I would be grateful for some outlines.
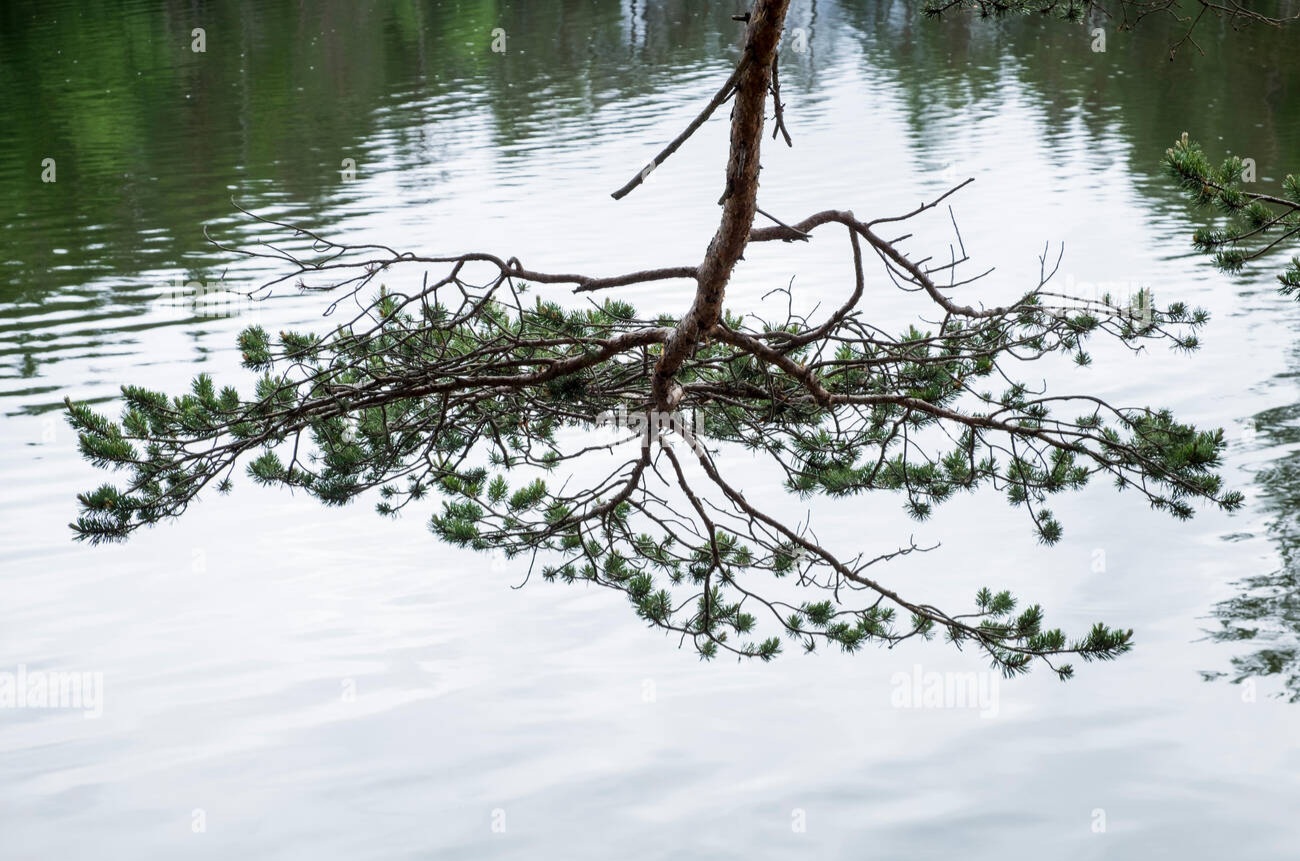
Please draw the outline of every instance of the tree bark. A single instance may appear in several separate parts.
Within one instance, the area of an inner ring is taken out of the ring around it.
[[[692,307],[677,325],[654,369],[651,394],[658,410],[671,411],[676,403],[673,378],[703,339],[707,337],[720,320],[727,284],[746,246],[755,215],[766,101],[771,79],[771,73],[790,0],[756,0],[746,32],[745,57],[747,62],[737,84],[731,120],[730,149],[720,223],[697,273],[697,289]]]

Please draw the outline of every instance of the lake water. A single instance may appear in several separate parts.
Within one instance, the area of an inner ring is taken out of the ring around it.
[[[807,35],[808,52],[785,51],[782,76],[794,149],[768,146],[760,205],[787,221],[831,206],[870,216],[898,214],[970,175],[953,208],[976,264],[998,267],[979,299],[1032,284],[1044,244],[1065,242],[1060,287],[1151,284],[1159,303],[1182,300],[1213,312],[1197,354],[1096,352],[1094,367],[1053,378],[1053,384],[1227,428],[1228,478],[1250,498],[1244,512],[1175,522],[1103,483],[1053,505],[1067,530],[1057,547],[1039,547],[1024,516],[990,493],[954,500],[923,525],[908,521],[895,497],[810,505],[826,542],[875,555],[913,536],[940,549],[899,562],[880,576],[905,593],[961,607],[981,585],[1008,588],[1047,607],[1049,621],[1074,632],[1099,619],[1136,630],[1137,650],[1112,664],[1082,666],[1066,685],[1045,673],[986,685],[978,707],[901,708],[900,693],[934,674],[984,673],[983,661],[934,642],[852,655],[788,653],[772,664],[707,663],[637,621],[618,594],[522,581],[517,567],[436,544],[420,510],[388,522],[363,503],[339,510],[245,484],[122,546],[91,548],[71,542],[76,495],[105,479],[82,460],[58,409],[65,395],[110,407],[123,382],[178,391],[200,370],[245,385],[233,336],[252,320],[273,327],[318,324],[325,301],[289,292],[215,318],[166,307],[157,297],[191,281],[249,288],[272,274],[207,245],[203,231],[233,246],[269,238],[232,204],[344,238],[427,252],[493,251],[537,269],[602,274],[698,262],[716,222],[726,123],[720,116],[625,201],[608,197],[697,112],[736,59],[738,2],[571,0],[46,3],[6,2],[0,21],[0,673],[89,672],[104,694],[94,709],[0,709],[0,858],[828,858],[895,857],[1294,858],[1300,793],[1300,623],[1295,558],[1300,466],[1300,305],[1275,294],[1272,264],[1229,278],[1190,251],[1188,210],[1160,172],[1160,154],[1186,129],[1217,158],[1230,152],[1257,159],[1261,188],[1300,168],[1300,61],[1295,32],[1203,25],[1195,50],[1166,59],[1173,30],[1159,22],[1092,52],[1089,30],[1048,21],[925,23],[910,3],[796,0],[789,24]],[[755,249],[738,272],[729,307],[747,311],[793,277],[800,302],[830,302],[847,288],[844,244],[830,232],[811,244]],[[922,309],[872,269],[868,307],[899,321]],[[624,290],[643,311],[681,312],[688,285]],[[41,182],[43,159],[55,159],[56,182]],[[489,50],[498,27],[507,51]]]

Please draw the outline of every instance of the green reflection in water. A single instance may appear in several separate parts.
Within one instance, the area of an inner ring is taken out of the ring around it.
[[[1231,659],[1232,672],[1207,671],[1202,674],[1210,680],[1228,677],[1236,684],[1255,677],[1277,676],[1290,702],[1300,702],[1300,404],[1265,411],[1253,417],[1259,445],[1270,447],[1284,447],[1290,451],[1255,475],[1265,511],[1270,516],[1269,534],[1278,549],[1282,564],[1275,572],[1244,578],[1235,585],[1242,593],[1220,603],[1211,611],[1219,626],[1210,632],[1211,639],[1224,642],[1249,641],[1247,652]]]
[[[490,141],[499,147],[544,136],[557,119],[589,116],[600,108],[662,89],[692,72],[724,68],[735,54],[734,4],[635,0],[369,0],[181,3],[146,0],[88,3],[28,2],[5,3],[0,17],[0,211],[5,212],[7,263],[0,271],[0,301],[26,300],[96,278],[167,268],[194,269],[223,262],[203,242],[199,226],[232,216],[231,195],[250,207],[278,207],[281,215],[306,214],[322,229],[339,220],[341,206],[366,207],[371,202],[350,200],[340,177],[341,158],[353,157],[363,171],[380,157],[373,150],[377,132],[400,131],[398,160],[428,160],[430,152],[411,131],[434,111],[446,131],[470,115],[487,117]],[[960,112],[1016,82],[1039,101],[1049,137],[1123,138],[1142,191],[1166,207],[1178,199],[1160,173],[1159,154],[1186,128],[1217,157],[1227,150],[1256,158],[1266,182],[1300,166],[1300,108],[1300,54],[1293,49],[1296,32],[1256,27],[1237,33],[1220,24],[1202,28],[1206,57],[1187,51],[1171,64],[1165,50],[1175,32],[1155,19],[1134,34],[1112,35],[1106,55],[1083,51],[1087,28],[1034,19],[984,23],[962,15],[940,22],[923,21],[915,3],[803,1],[790,20],[810,33],[808,53],[788,55],[786,85],[791,96],[814,100],[823,70],[854,55],[901,93],[921,152],[932,151],[936,160],[1014,158],[1014,153],[951,154],[931,129],[938,115]],[[491,53],[492,30],[499,27],[508,35],[508,60]],[[41,162],[50,157],[57,162],[58,183],[41,183]],[[192,28],[204,27],[207,51],[191,51]]]

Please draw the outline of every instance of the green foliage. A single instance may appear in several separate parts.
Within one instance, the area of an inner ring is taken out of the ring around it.
[[[525,559],[545,581],[590,583],[624,593],[638,619],[690,641],[705,661],[725,653],[770,661],[789,639],[807,651],[829,644],[845,652],[939,635],[958,645],[973,644],[1010,675],[1042,659],[1065,679],[1073,670],[1058,657],[1109,658],[1128,649],[1130,636],[1101,626],[1080,640],[1046,628],[1036,604],[1015,615],[1016,600],[1006,592],[980,591],[974,613],[951,615],[888,591],[869,576],[871,565],[918,550],[915,544],[870,560],[844,560],[754,506],[719,473],[712,450],[748,450],[783,473],[785,487],[797,497],[849,498],[874,490],[898,494],[908,514],[923,521],[957,493],[991,489],[1026,510],[1040,542],[1060,541],[1064,527],[1044,505],[1049,496],[1081,488],[1103,473],[1180,518],[1200,499],[1234,509],[1242,500],[1221,488],[1222,431],[1199,431],[1160,410],[1112,409],[1089,397],[1082,418],[1059,418],[1078,398],[1045,396],[1010,378],[1000,361],[1010,353],[1028,359],[1058,353],[1086,365],[1088,339],[1108,335],[1130,345],[1161,339],[1190,350],[1207,314],[1175,303],[1162,311],[1142,292],[1142,319],[1119,307],[1058,308],[1033,292],[999,315],[903,329],[895,335],[864,326],[856,310],[841,317],[825,337],[799,319],[769,322],[726,315],[716,335],[702,341],[675,378],[682,391],[671,448],[657,433],[621,431],[591,440],[598,416],[652,417],[646,395],[671,319],[641,319],[629,303],[612,300],[571,308],[535,297],[503,278],[486,288],[461,287],[460,301],[445,305],[435,289],[408,296],[382,289],[355,319],[323,335],[249,327],[237,338],[244,367],[257,374],[247,395],[200,374],[180,397],[127,385],[119,421],[69,402],[68,418],[90,463],[126,475],[122,489],[107,484],[83,496],[74,534],[93,543],[122,540],[137,529],[183,513],[207,485],[230,491],[238,464],[255,484],[300,490],[332,506],[372,493],[377,512],[390,517],[436,493],[441,499],[427,520],[433,535],[455,546]],[[764,594],[764,582],[819,595],[793,604]],[[877,596],[860,606],[850,601],[858,591]]]
[[[1279,194],[1248,190],[1243,178],[1244,162],[1234,155],[1215,167],[1198,144],[1184,133],[1166,152],[1164,162],[1167,171],[1196,207],[1214,209],[1220,216],[1214,227],[1200,227],[1193,233],[1192,243],[1197,250],[1211,256],[1219,270],[1231,273],[1241,272],[1247,264],[1270,253],[1282,244],[1300,238],[1300,181],[1292,173],[1285,177]],[[1293,257],[1287,267],[1277,278],[1282,295],[1293,296],[1300,294],[1300,258]]]

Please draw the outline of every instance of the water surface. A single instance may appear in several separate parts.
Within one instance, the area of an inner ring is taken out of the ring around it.
[[[0,489],[0,668],[103,673],[103,717],[68,711],[0,710],[0,856],[344,858],[627,857],[1039,857],[1293,857],[1299,768],[1295,582],[1297,304],[1276,296],[1268,268],[1229,279],[1190,252],[1188,210],[1160,174],[1159,155],[1185,129],[1213,151],[1255,157],[1265,185],[1300,167],[1300,66],[1293,33],[1206,26],[1196,52],[1166,59],[1170,30],[1157,24],[1092,53],[1087,31],[1047,21],[924,23],[909,3],[796,1],[790,24],[809,33],[808,53],[785,52],[782,77],[795,148],[765,151],[762,207],[791,220],[830,206],[869,216],[902,213],[966,175],[977,180],[953,202],[967,248],[995,272],[980,297],[1023,290],[1046,243],[1065,242],[1061,284],[1141,283],[1214,314],[1197,354],[1096,352],[1094,367],[1052,381],[1123,403],[1163,405],[1230,434],[1229,479],[1251,497],[1247,511],[1176,523],[1101,485],[1054,505],[1067,533],[1054,549],[1037,546],[1027,522],[991,495],[957,499],[917,526],[891,497],[812,506],[822,536],[835,546],[878,553],[908,539],[943,546],[883,572],[890,586],[955,606],[987,583],[1044,603],[1051,621],[1076,631],[1098,619],[1137,630],[1137,651],[1063,685],[1044,673],[999,685],[996,711],[892,708],[895,674],[984,670],[976,656],[918,643],[854,656],[789,654],[771,665],[706,664],[638,623],[619,596],[537,583],[516,591],[524,571],[436,544],[417,510],[395,522],[245,485],[119,547],[88,549],[69,540],[76,493],[99,483],[57,411],[64,396],[109,404],[126,381],[179,391],[198,370],[244,383],[233,338],[242,325],[321,325],[322,300],[287,290],[218,318],[160,306],[157,296],[190,280],[249,289],[271,273],[211,247],[203,230],[233,246],[269,238],[234,205],[339,236],[425,252],[493,251],[541,269],[603,273],[697,262],[714,227],[726,133],[720,117],[624,202],[608,197],[698,110],[738,56],[737,3],[539,0],[512,2],[9,2],[0,13]],[[755,249],[738,272],[730,302],[746,311],[793,276],[801,302],[830,302],[848,286],[844,243],[829,232],[812,244]],[[874,270],[868,287],[882,319],[907,319],[921,309]],[[672,284],[624,291],[643,310],[681,311],[690,290]],[[39,181],[45,158],[57,163],[57,182]],[[206,31],[206,52],[191,51],[194,27]],[[508,51],[489,50],[499,26]]]

